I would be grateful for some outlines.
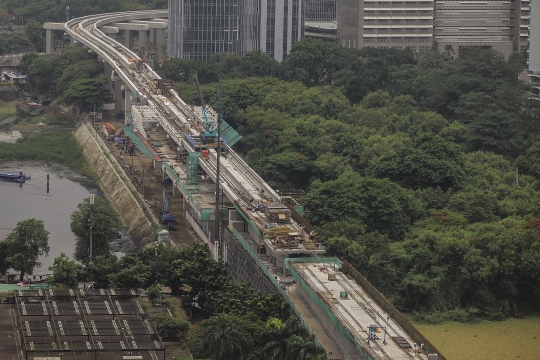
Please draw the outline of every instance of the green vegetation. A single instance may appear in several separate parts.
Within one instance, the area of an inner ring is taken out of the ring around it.
[[[431,314],[430,322],[453,318],[468,321],[477,317],[498,319],[538,309],[540,282],[540,210],[538,203],[540,192],[538,104],[527,98],[528,87],[517,79],[525,65],[524,57],[517,53],[506,59],[496,51],[472,48],[458,59],[438,52],[416,53],[391,49],[345,49],[335,44],[309,39],[295,44],[286,60],[279,64],[258,51],[242,58],[229,54],[224,57],[223,118],[244,137],[235,147],[252,167],[274,188],[305,188],[306,218],[317,227],[320,240],[325,242],[329,253],[347,259],[400,310],[417,313],[422,320]],[[161,76],[176,81],[179,93],[187,103],[199,103],[192,78],[195,72],[203,85],[203,96],[216,109],[218,60],[215,56],[208,64],[176,59],[165,61],[159,70]]]
[[[100,256],[106,259],[112,257],[109,244],[110,241],[116,238],[121,227],[121,222],[119,216],[106,199],[99,197],[94,197],[94,205],[90,204],[90,198],[85,199],[78,205],[76,210],[71,214],[70,228],[76,239],[75,246],[74,258],[87,266],[89,262],[90,240],[90,228],[92,228],[92,252],[94,257]],[[134,287],[128,285],[127,288]]]
[[[63,165],[81,174],[88,176],[92,176],[92,172],[86,160],[83,155],[81,147],[69,132],[44,132],[36,135],[20,138],[14,143],[6,143],[0,142],[0,162],[19,160],[39,161],[46,163],[53,163]]]
[[[184,345],[188,344],[195,358],[260,360],[263,349],[266,355],[265,359],[285,360],[292,359],[316,359],[324,352],[291,313],[287,303],[279,295],[263,295],[253,290],[247,285],[234,283],[228,278],[226,265],[222,262],[213,260],[206,244],[196,242],[193,246],[181,249],[161,244],[139,250],[135,253],[127,255],[119,260],[113,256],[99,255],[79,272],[81,278],[93,282],[95,288],[117,287],[122,288],[145,288],[155,304],[168,306],[172,314],[163,313],[152,318],[161,336],[170,339],[175,338],[181,341]],[[162,300],[159,284],[169,287],[176,296]],[[198,321],[196,325],[190,326],[179,298]],[[56,265],[71,263],[67,258],[57,258]],[[98,253],[107,247],[102,242],[96,245],[102,249],[95,249]],[[64,266],[58,266],[53,270],[59,271],[62,278]],[[146,302],[143,306],[150,306],[150,302]]]
[[[41,263],[37,261],[40,256],[49,254],[49,246],[48,244],[49,232],[45,229],[43,221],[32,218],[18,222],[14,230],[4,239],[0,243],[0,274],[4,274],[9,268],[12,268],[20,273],[21,282],[26,274],[31,274],[35,267],[39,267]]]
[[[448,359],[457,360],[482,359],[498,360],[511,359],[525,359],[530,360],[537,359],[540,352],[540,333],[538,325],[540,317],[536,315],[518,319],[509,319],[503,322],[494,322],[484,321],[470,324],[456,323],[445,323],[437,325],[414,324]]]
[[[0,105],[0,121],[5,119],[6,118],[11,116],[16,115],[16,102],[2,102]]]

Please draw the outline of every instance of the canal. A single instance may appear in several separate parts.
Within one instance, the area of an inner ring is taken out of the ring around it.
[[[60,168],[52,168],[46,164],[28,163],[20,163],[19,168],[17,163],[10,163],[7,168],[0,164],[0,170],[12,172],[20,171],[33,178],[22,185],[16,183],[0,182],[0,240],[4,239],[15,227],[17,222],[32,218],[43,220],[46,228],[50,232],[49,241],[50,251],[48,256],[44,256],[39,259],[43,266],[34,270],[34,274],[48,273],[48,267],[52,265],[55,257],[59,256],[62,251],[71,258],[73,258],[75,239],[70,229],[70,215],[85,198],[89,197],[91,191],[72,179],[82,178],[76,174],[71,174]],[[47,181],[47,174],[50,174],[50,193],[46,193]]]

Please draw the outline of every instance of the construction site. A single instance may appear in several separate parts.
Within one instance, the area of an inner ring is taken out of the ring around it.
[[[112,99],[101,119],[87,121],[83,125],[102,135],[98,145],[107,159],[111,154],[115,161],[107,164],[120,180],[126,172],[144,200],[142,206],[151,208],[152,215],[163,227],[160,240],[170,239],[175,245],[189,244],[195,236],[207,244],[213,257],[227,262],[229,274],[234,281],[247,283],[263,293],[280,293],[299,319],[316,337],[331,359],[446,359],[410,323],[348,263],[324,258],[327,249],[318,240],[315,229],[303,218],[302,197],[272,189],[232,148],[242,137],[206,104],[198,85],[201,106],[189,105],[178,95],[172,82],[162,78],[133,51],[131,41],[119,42],[116,36],[120,28],[139,32],[139,37],[145,35],[147,29],[155,37],[158,30],[166,28],[166,11],[153,11],[103,14],[71,20],[64,24],[46,24],[46,30],[62,29],[79,43],[95,52],[105,65],[106,88],[111,91]],[[148,343],[151,333],[127,347],[131,351],[144,348],[151,357],[159,348]],[[70,298],[81,310],[83,306],[92,312],[91,303]],[[85,340],[85,344],[101,350],[98,341]],[[42,309],[46,309],[48,301],[47,297],[39,299]],[[117,349],[115,342],[124,350],[119,339],[106,346]],[[103,304],[102,311],[114,311]],[[95,330],[90,324],[87,333]],[[48,314],[56,308],[47,307]],[[137,21],[137,28],[129,21]],[[51,328],[52,333],[60,330]]]

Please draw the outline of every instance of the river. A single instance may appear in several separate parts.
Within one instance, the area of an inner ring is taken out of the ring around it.
[[[48,273],[48,267],[52,265],[55,257],[59,256],[62,251],[71,258],[73,257],[75,240],[70,228],[70,215],[85,198],[89,197],[90,191],[81,185],[65,176],[65,170],[58,168],[52,169],[44,164],[38,164],[22,163],[20,168],[10,164],[9,169],[4,168],[0,164],[0,169],[11,172],[20,171],[32,178],[22,185],[6,182],[0,182],[0,239],[4,239],[15,227],[17,222],[32,218],[43,220],[46,228],[49,232],[49,241],[50,251],[48,256],[42,256],[39,260],[43,265],[39,268],[34,269],[34,274]],[[50,174],[50,191],[48,195],[46,191],[47,175]]]

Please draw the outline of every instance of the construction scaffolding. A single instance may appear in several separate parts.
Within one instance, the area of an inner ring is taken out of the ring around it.
[[[159,360],[158,354],[162,354],[161,358],[165,360],[165,349],[160,338],[150,321],[144,308],[134,299],[139,297],[136,291],[123,289],[94,290],[72,289],[50,290],[23,290],[15,291],[15,310],[17,317],[17,331],[26,360],[39,356],[60,358],[64,360],[75,359],[79,360],[94,359],[124,359],[128,357],[134,359],[146,359]]]

